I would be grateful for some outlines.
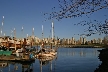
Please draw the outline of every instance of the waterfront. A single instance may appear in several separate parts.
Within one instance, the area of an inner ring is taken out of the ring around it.
[[[40,62],[37,58],[29,67],[29,63],[28,66],[26,62],[26,66],[24,63],[23,65],[19,63],[12,63],[14,62],[7,63],[9,64],[5,67],[0,66],[0,71],[5,72],[61,72],[59,71],[63,72],[67,71],[68,72],[94,72],[98,67],[101,63],[101,62],[98,58],[99,52],[96,50],[100,50],[103,48],[60,48],[59,47],[57,56],[54,60],[50,61],[43,62],[43,65],[41,65],[42,63],[40,59]]]

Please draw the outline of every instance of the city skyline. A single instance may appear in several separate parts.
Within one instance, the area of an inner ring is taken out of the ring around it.
[[[11,36],[11,30],[16,29],[16,37],[20,38],[23,37],[21,36],[26,37],[28,33],[28,36],[31,36],[32,34],[32,30],[34,27],[34,35],[40,38],[42,37],[42,24],[43,26],[43,30],[44,34],[43,34],[45,38],[49,37],[50,36],[51,38],[51,26],[52,20],[46,20],[46,22],[43,14],[43,13],[47,12],[49,13],[53,11],[52,8],[55,7],[56,7],[56,11],[60,11],[59,10],[58,6],[59,8],[58,1],[56,0],[46,0],[48,1],[36,0],[37,1],[33,0],[33,1],[26,0],[20,1],[22,0],[14,1],[15,0],[7,1],[1,0],[0,3],[0,10],[1,8],[0,15],[0,29],[2,28],[2,32],[6,34],[5,35]],[[87,18],[87,16],[80,17],[68,19],[63,19],[59,21],[55,20],[55,19],[53,20],[54,24],[54,33],[55,37],[64,38],[69,38],[73,37],[77,39],[79,39],[80,36],[78,34],[84,33],[84,29],[85,29],[88,27],[78,26],[73,25],[83,20],[89,21],[95,19],[101,22],[102,21],[106,19],[104,18],[107,18],[108,13],[107,15],[108,10],[102,9],[104,10],[97,11],[99,12],[94,13],[91,15],[88,16],[91,18]],[[89,40],[96,38],[103,38],[105,36],[104,34],[100,35],[97,34],[87,37],[88,41]],[[3,27],[2,27],[3,15],[4,17],[4,22]],[[23,28],[23,35],[21,31],[22,30],[22,26]],[[107,16],[104,16],[105,15]]]

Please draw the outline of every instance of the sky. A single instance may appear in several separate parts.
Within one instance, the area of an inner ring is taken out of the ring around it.
[[[28,33],[29,36],[33,35],[32,34],[32,30],[34,27],[34,35],[40,38],[42,37],[42,26],[43,24],[43,29],[44,33],[43,31],[44,34],[43,34],[46,39],[47,37],[51,36],[51,31],[50,33],[52,20],[49,20],[45,21],[44,15],[41,13],[47,12],[49,13],[53,11],[52,8],[55,7],[56,7],[56,11],[59,11],[59,7],[58,2],[57,0],[0,0],[0,29],[2,28],[3,33],[5,33],[5,35],[11,36],[11,30],[16,29],[16,37],[19,38],[26,37]],[[54,33],[55,37],[64,38],[70,38],[74,37],[75,39],[79,39],[80,36],[76,34],[84,33],[84,29],[86,29],[86,27],[81,26],[77,26],[73,25],[75,24],[82,20],[90,20],[96,19],[100,21],[101,21],[105,20],[105,16],[103,16],[103,14],[108,15],[108,10],[101,10],[97,12],[92,14],[91,16],[90,14],[90,19],[89,19],[85,16],[81,17],[67,19],[63,19],[59,21],[55,20],[53,20],[54,24]],[[102,38],[106,35],[100,35],[96,34],[94,35],[93,35],[89,37],[87,37],[88,40],[96,38]],[[4,23],[2,27],[2,25],[3,15],[4,17]],[[21,29],[23,25],[23,34],[21,30]]]

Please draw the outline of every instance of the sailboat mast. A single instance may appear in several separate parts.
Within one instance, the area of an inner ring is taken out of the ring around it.
[[[42,41],[43,39],[43,24],[42,26]]]
[[[54,22],[52,20],[52,27],[51,25],[52,29],[52,39],[51,44],[51,48],[52,50],[52,46],[54,38]]]
[[[42,55],[43,43],[43,24],[42,27],[42,40],[41,51],[41,55]]]
[[[27,33],[27,37],[28,39],[28,35]]]
[[[22,27],[22,38],[23,36],[23,31],[24,29],[22,25]]]
[[[34,37],[34,29],[33,27],[32,33],[32,37]]]
[[[12,37],[13,29],[12,31],[11,29],[11,39]]]
[[[32,47],[34,44],[34,29],[33,27],[32,34]]]
[[[22,35],[21,42],[21,46],[22,48],[23,38],[23,25],[22,28]]]
[[[52,20],[52,41],[54,37],[54,24]]]
[[[1,34],[1,38],[2,36],[3,29],[4,19],[4,15],[3,17],[2,23]]]
[[[43,24],[42,27],[42,49],[44,47],[43,38]]]
[[[16,31],[14,27],[14,39],[15,49],[16,51]]]

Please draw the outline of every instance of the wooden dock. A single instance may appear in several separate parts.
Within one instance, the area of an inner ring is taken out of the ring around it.
[[[17,57],[13,55],[8,56],[0,55],[0,61],[13,61],[26,62],[35,61],[35,58],[30,58],[28,55],[23,57]]]

